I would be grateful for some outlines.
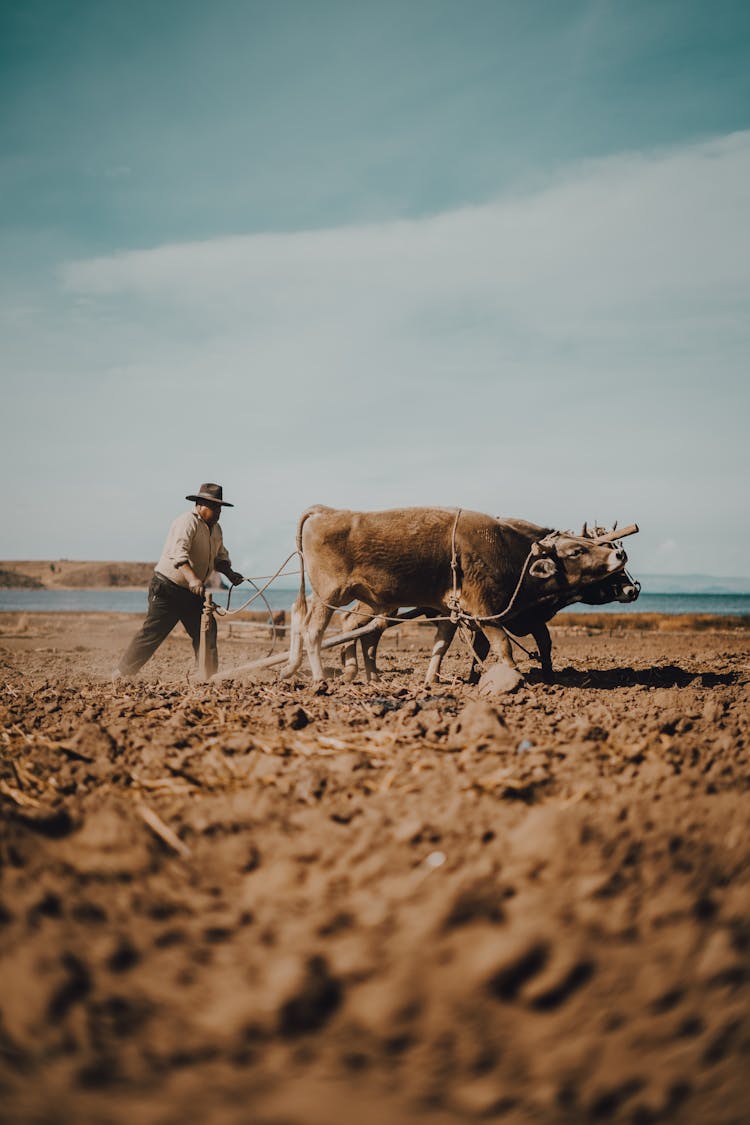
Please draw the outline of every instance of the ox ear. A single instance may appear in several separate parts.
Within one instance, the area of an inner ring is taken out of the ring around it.
[[[556,566],[554,561],[548,557],[540,557],[529,567],[529,574],[535,578],[544,579],[552,577],[556,572]]]

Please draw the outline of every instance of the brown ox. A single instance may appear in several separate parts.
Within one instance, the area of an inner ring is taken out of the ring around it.
[[[521,681],[502,622],[505,618],[558,601],[583,586],[594,584],[621,570],[627,560],[624,550],[515,519],[500,519],[477,512],[439,508],[414,508],[362,513],[316,506],[301,514],[296,540],[302,562],[300,593],[293,609],[290,654],[284,675],[292,675],[301,665],[303,639],[316,683],[323,680],[320,644],[334,609],[358,599],[374,614],[392,615],[399,606],[410,605],[433,609],[446,617],[453,611],[465,615],[484,630],[496,667],[493,678],[495,689],[510,690]],[[306,571],[313,591],[308,605],[305,593]]]

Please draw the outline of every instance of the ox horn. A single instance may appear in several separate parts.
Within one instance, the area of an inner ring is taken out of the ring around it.
[[[588,530],[587,521],[584,521],[581,532],[581,538],[588,538]]]

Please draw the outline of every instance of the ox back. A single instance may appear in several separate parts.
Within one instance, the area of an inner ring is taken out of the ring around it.
[[[445,508],[414,508],[362,513],[314,507],[301,517],[298,543],[313,590],[321,599],[340,605],[358,598],[375,610],[385,610],[400,605],[419,604],[443,609],[452,588],[452,542],[457,510]],[[456,531],[458,582],[464,580],[467,563],[470,582],[476,575],[478,587],[488,599],[507,597],[508,583],[514,583],[533,541],[550,533],[548,529],[514,520],[502,521],[478,513],[462,511]]]

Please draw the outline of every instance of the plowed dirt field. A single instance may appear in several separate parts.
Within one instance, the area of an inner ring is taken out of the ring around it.
[[[332,674],[325,693],[315,694],[304,678],[280,685],[271,674],[208,686],[192,683],[190,644],[174,634],[135,682],[112,686],[105,675],[138,623],[131,616],[5,615],[0,627],[0,1120],[21,1123],[252,1123],[256,1125],[457,1125],[466,1121],[745,1123],[750,1105],[750,834],[748,830],[750,663],[747,630],[673,622],[663,629],[587,626],[579,619],[553,631],[557,683],[547,686],[524,654],[525,687],[490,703],[461,681],[469,662],[458,644],[446,658],[444,682],[427,692],[421,687],[432,633],[415,625],[383,639],[380,683],[346,685]],[[222,668],[235,666],[268,648],[259,631],[220,625]]]

